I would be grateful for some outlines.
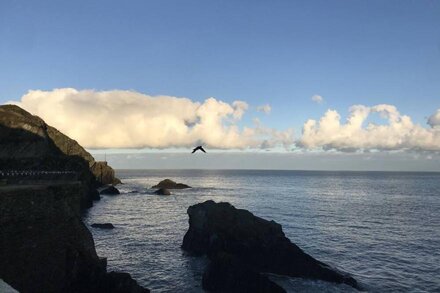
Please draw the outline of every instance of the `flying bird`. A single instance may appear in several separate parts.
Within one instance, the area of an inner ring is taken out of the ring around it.
[[[192,153],[194,153],[198,150],[200,150],[204,152],[205,154],[206,152],[203,148],[202,146],[197,146],[197,147],[193,149]]]

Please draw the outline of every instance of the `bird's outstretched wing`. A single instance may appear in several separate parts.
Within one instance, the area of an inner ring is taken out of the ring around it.
[[[204,152],[205,154],[206,152],[203,148],[202,146],[197,146],[197,147],[193,149],[192,153],[194,153],[198,150],[200,150]]]

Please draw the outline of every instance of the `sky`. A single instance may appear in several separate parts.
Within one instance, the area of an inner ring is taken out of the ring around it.
[[[2,0],[0,4],[0,104],[15,103],[77,140],[97,157],[108,152],[110,162],[121,168],[192,168],[191,163],[183,160],[193,145],[204,144],[210,152],[196,168],[238,168],[384,170],[440,170],[440,1],[356,1],[243,1],[22,1]],[[133,154],[158,159],[133,162]]]

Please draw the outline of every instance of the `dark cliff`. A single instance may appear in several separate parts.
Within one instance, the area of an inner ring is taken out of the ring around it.
[[[106,273],[106,259],[99,259],[96,253],[92,236],[81,220],[80,213],[80,201],[82,189],[80,182],[61,183],[46,185],[17,185],[0,186],[0,278],[21,292],[148,292],[126,274],[120,273]]]
[[[23,170],[50,171],[54,170],[61,171],[71,171],[75,172],[77,179],[83,183],[83,196],[81,199],[82,207],[90,207],[93,199],[96,199],[96,195],[95,188],[103,184],[115,184],[120,183],[119,179],[115,178],[114,170],[104,162],[98,162],[82,147],[74,140],[68,137],[53,127],[49,126],[40,118],[29,113],[17,106],[13,105],[2,105],[0,108],[0,170]]]
[[[103,184],[116,184],[119,180],[115,178],[113,169],[104,162],[96,162],[90,154],[76,142],[47,124],[40,118],[31,114],[16,106],[6,105],[0,107],[0,172],[0,177],[12,173],[13,177],[0,178],[0,278],[13,287],[23,293],[32,292],[126,293],[150,292],[140,286],[126,273],[106,272],[106,259],[101,259],[97,256],[92,235],[81,220],[81,209],[91,206],[92,200],[100,197],[95,189]]]

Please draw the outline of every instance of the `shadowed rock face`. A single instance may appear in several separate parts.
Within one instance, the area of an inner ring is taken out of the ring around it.
[[[157,195],[171,195],[171,192],[167,189],[161,188],[157,190],[154,193]]]
[[[260,273],[241,261],[235,256],[221,252],[211,257],[211,261],[203,274],[202,283],[203,289],[214,292],[242,292],[265,293],[282,293],[286,291],[283,288],[273,282],[266,276]]]
[[[177,183],[172,180],[168,179],[164,179],[166,180],[163,180],[156,185],[151,188],[168,189],[182,189],[191,188],[191,187],[185,184],[181,183]]]
[[[96,198],[95,188],[103,184],[116,184],[121,181],[114,177],[114,170],[104,162],[96,162],[92,156],[74,140],[71,139],[56,129],[46,124],[41,118],[34,116],[17,106],[13,105],[2,105],[0,108],[0,168],[3,170],[37,170],[49,171],[53,170],[62,171],[74,171],[77,175],[77,179],[84,183],[83,190],[82,207],[90,207],[92,204],[92,200]]]
[[[115,187],[113,186],[109,186],[107,187],[102,190],[101,190],[100,194],[113,195],[115,195],[120,194],[119,190]]]
[[[91,225],[91,227],[103,229],[113,229],[115,228],[113,224],[109,223],[95,223]]]
[[[106,274],[106,261],[97,256],[92,235],[81,220],[80,211],[81,183],[63,183],[52,185],[0,186],[0,278],[22,293],[31,292],[119,292],[149,292],[137,284],[128,274]],[[125,290],[109,290],[109,288],[121,288]]]
[[[347,274],[338,271],[306,254],[296,245],[286,238],[280,225],[273,221],[269,221],[255,216],[247,210],[237,209],[228,203],[216,203],[212,201],[207,201],[188,208],[189,220],[190,227],[184,237],[182,248],[187,251],[197,255],[207,254],[209,256],[224,252],[235,256],[243,262],[258,271],[263,272],[289,276],[323,280],[338,283],[345,283],[354,287],[358,287],[356,280]]]

